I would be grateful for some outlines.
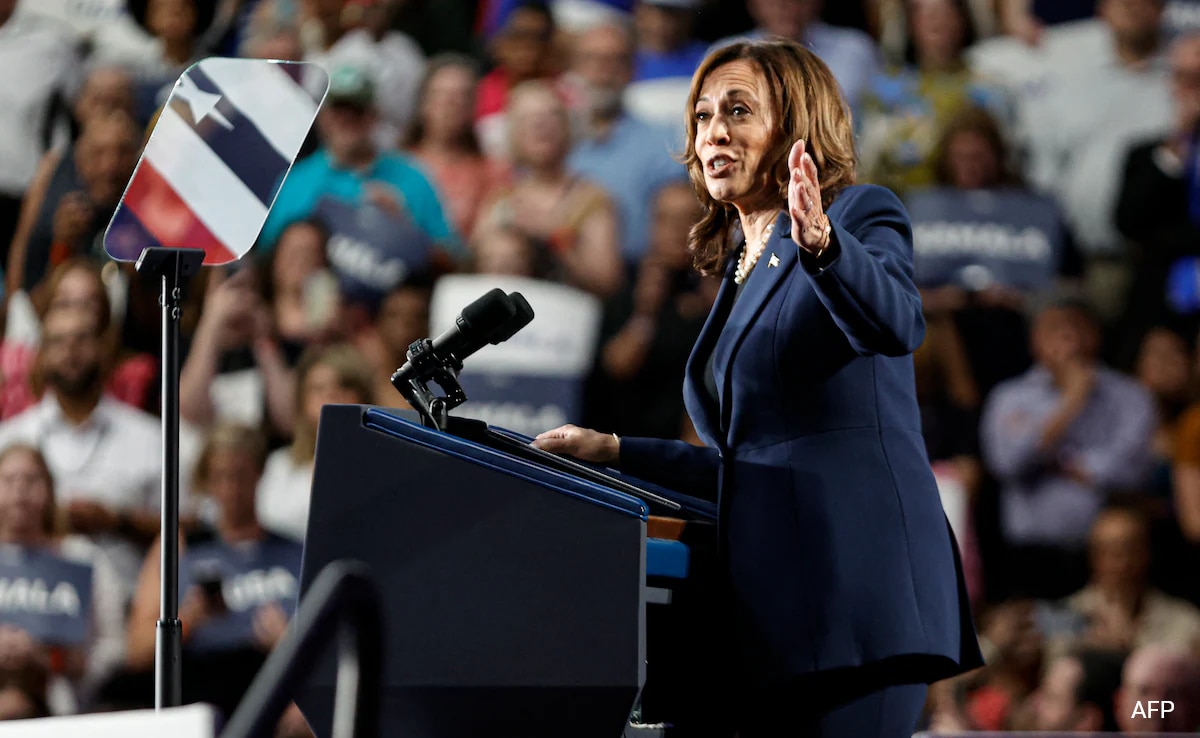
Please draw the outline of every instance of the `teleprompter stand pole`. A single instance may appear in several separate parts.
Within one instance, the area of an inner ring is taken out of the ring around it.
[[[182,699],[181,653],[182,649],[182,624],[178,617],[179,485],[179,389],[180,375],[179,336],[184,283],[200,269],[205,253],[202,249],[151,248],[144,249],[135,266],[140,274],[158,277],[161,286],[159,302],[162,310],[161,385],[162,457],[161,498],[161,582],[160,615],[156,629],[155,709],[181,705]]]

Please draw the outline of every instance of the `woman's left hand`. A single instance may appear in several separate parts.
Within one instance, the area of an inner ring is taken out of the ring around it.
[[[819,256],[829,244],[831,225],[823,210],[818,172],[814,161],[805,149],[805,141],[797,140],[789,153],[788,164],[790,175],[788,193],[788,208],[792,223],[791,233],[793,241],[801,248],[815,256]]]

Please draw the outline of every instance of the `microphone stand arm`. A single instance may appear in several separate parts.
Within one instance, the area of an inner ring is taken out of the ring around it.
[[[449,422],[448,411],[464,403],[467,398],[458,380],[458,375],[463,365],[454,357],[443,360],[434,352],[431,339],[425,338],[414,342],[408,347],[407,360],[414,370],[409,378],[401,378],[399,370],[391,377],[392,384],[421,417],[424,425],[445,432]],[[439,386],[446,394],[442,396],[435,395],[428,385],[431,381]]]

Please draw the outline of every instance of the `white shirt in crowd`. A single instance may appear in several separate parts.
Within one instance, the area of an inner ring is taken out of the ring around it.
[[[0,27],[0,129],[5,133],[0,138],[0,193],[16,197],[24,194],[44,154],[44,129],[49,118],[51,101],[57,95],[64,95],[76,85],[75,78],[78,68],[78,60],[68,38],[38,19],[24,18],[15,15]]]
[[[49,390],[39,403],[0,424],[0,449],[16,442],[30,443],[41,450],[54,477],[56,498],[61,509],[73,500],[91,500],[117,510],[159,510],[161,483],[161,426],[159,418],[107,396],[103,396],[87,422],[74,426],[64,416],[56,397]],[[130,596],[143,560],[143,551],[129,542],[114,535],[106,534],[94,538],[110,558],[121,580],[125,594]],[[187,490],[200,444],[195,432],[183,425],[180,431],[180,510],[189,510]]]
[[[305,537],[309,510],[313,468],[313,462],[298,463],[292,455],[290,446],[271,452],[266,462],[263,475],[259,483],[256,502],[258,519],[262,526],[276,533],[302,542]]]

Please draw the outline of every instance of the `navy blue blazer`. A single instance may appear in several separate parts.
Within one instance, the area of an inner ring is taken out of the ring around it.
[[[745,680],[776,680],[829,669],[884,663],[908,663],[912,682],[932,682],[982,665],[956,545],[943,510],[921,434],[911,354],[923,340],[925,326],[918,292],[912,281],[912,232],[906,210],[893,192],[877,186],[851,186],[838,195],[827,212],[833,226],[830,261],[820,268],[790,240],[790,217],[781,215],[760,259],[736,301],[732,257],[716,302],[688,363],[684,391],[689,414],[706,448],[657,439],[621,438],[620,467],[630,474],[719,502],[722,549],[733,598],[734,642]],[[710,355],[720,403],[714,404],[703,383]]]

